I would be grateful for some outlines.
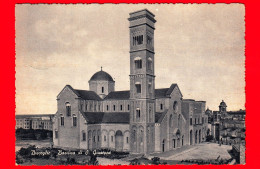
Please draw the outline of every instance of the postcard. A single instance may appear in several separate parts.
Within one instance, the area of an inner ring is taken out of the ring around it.
[[[245,6],[239,3],[195,4],[180,4],[15,4],[16,56],[16,157],[16,165],[139,165],[216,164],[245,164],[245,119],[246,115],[245,104],[245,20]]]

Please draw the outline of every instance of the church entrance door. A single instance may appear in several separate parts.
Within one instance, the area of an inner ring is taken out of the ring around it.
[[[123,151],[123,136],[122,131],[118,130],[115,135],[115,147],[116,151]]]

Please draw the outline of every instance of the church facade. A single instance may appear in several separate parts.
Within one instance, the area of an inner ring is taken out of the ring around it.
[[[197,144],[205,140],[207,128],[207,122],[208,118],[205,112],[205,101],[197,101],[189,99],[183,99],[183,96],[177,84],[173,84],[167,88],[155,89],[154,60],[154,44],[155,16],[149,10],[145,9],[131,13],[128,19],[130,23],[130,90],[122,91],[115,91],[115,82],[111,76],[106,72],[102,70],[94,74],[89,81],[89,90],[83,90],[75,89],[67,84],[57,96],[57,112],[53,120],[53,138],[54,146],[58,147],[78,149],[99,149],[106,148],[118,151],[125,151],[138,154],[147,154],[157,152],[165,152],[186,145]]]

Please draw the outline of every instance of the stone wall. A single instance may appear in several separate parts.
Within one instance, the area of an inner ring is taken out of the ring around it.
[[[79,100],[76,95],[70,88],[66,86],[62,92],[60,94],[57,99],[58,105],[58,110],[55,117],[55,126],[53,129],[54,137],[55,139],[55,131],[58,132],[58,137],[56,141],[54,138],[54,146],[66,147],[73,148],[79,148],[80,139],[79,124],[80,126],[79,116],[80,118],[79,109]],[[66,103],[69,103],[71,107],[71,115],[69,116],[67,115],[66,110]],[[73,117],[74,115],[77,119],[77,125],[73,127]],[[64,125],[61,125],[61,117],[64,117]]]

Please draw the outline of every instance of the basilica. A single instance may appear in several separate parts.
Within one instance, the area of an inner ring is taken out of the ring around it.
[[[92,150],[105,148],[117,151],[122,151],[129,152],[133,154],[148,154],[158,152],[163,152],[175,149],[187,145],[199,144],[205,140],[208,123],[208,118],[205,112],[206,101],[196,101],[192,99],[184,99],[179,87],[175,82],[166,88],[155,89],[154,59],[155,55],[154,48],[155,15],[148,10],[142,10],[130,13],[129,21],[130,41],[130,90],[120,91],[115,91],[115,82],[110,74],[101,69],[90,78],[89,83],[89,90],[76,89],[69,85],[66,85],[57,96],[57,111],[53,119],[53,142],[55,147],[69,148],[74,149],[88,149]]]

